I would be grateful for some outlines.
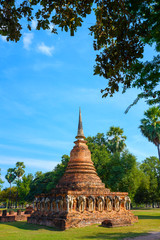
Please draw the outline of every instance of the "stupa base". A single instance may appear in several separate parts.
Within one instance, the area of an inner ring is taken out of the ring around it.
[[[27,220],[28,223],[42,225],[52,227],[63,230],[71,228],[82,227],[95,224],[102,224],[102,226],[107,227],[111,227],[126,226],[131,225],[136,222],[138,221],[138,217],[133,215],[131,211],[127,210],[122,210],[118,212],[114,211],[110,212],[94,212],[90,213],[86,211],[87,212],[79,213],[75,212],[69,213],[64,213],[45,216],[43,215],[38,215],[34,214],[30,217]]]

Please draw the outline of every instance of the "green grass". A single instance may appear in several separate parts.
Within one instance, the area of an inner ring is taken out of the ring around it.
[[[111,228],[104,228],[98,225],[94,225],[86,227],[66,230],[67,231],[59,231],[55,229],[47,227],[29,224],[25,222],[1,223],[0,224],[0,239],[7,240],[51,240],[49,239],[58,240],[92,240],[96,239],[101,240],[105,239],[109,240],[122,239],[126,237],[133,237],[141,235],[151,231],[160,231],[160,209],[151,209],[147,210],[136,210],[132,212],[139,217],[139,221],[132,226],[125,227]]]

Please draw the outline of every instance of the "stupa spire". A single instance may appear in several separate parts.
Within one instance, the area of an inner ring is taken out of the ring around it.
[[[79,108],[79,117],[78,130],[77,134],[76,139],[84,139],[85,137],[83,131],[82,121],[81,112],[81,108]]]

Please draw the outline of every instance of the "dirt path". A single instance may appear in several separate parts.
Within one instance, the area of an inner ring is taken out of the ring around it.
[[[142,236],[131,238],[124,238],[124,240],[160,240],[160,232],[151,232],[147,234],[148,235]]]

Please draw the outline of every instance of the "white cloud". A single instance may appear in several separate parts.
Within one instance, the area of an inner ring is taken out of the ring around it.
[[[31,25],[31,27],[34,31],[36,29],[37,25],[37,20],[32,20]]]
[[[49,24],[50,31],[52,31],[52,29],[56,26],[52,23]]]
[[[4,36],[1,36],[2,41],[7,42],[6,38],[8,37]]]
[[[50,46],[52,47],[46,46],[42,41],[42,43],[38,45],[38,51],[48,56],[52,56],[52,53],[54,49],[54,46]]]
[[[24,162],[25,166],[28,167],[32,167],[38,169],[36,170],[41,170],[52,171],[59,162],[55,161],[44,160],[40,159],[27,158],[19,157],[2,156],[0,156],[0,165],[8,165],[13,166],[17,163],[15,162]]]
[[[47,29],[47,34],[49,35],[53,34],[52,31],[53,28],[55,28],[55,25],[52,23],[49,24],[49,29]]]
[[[29,50],[30,46],[32,43],[33,37],[34,37],[33,33],[24,33],[23,41],[24,47],[25,49]]]

